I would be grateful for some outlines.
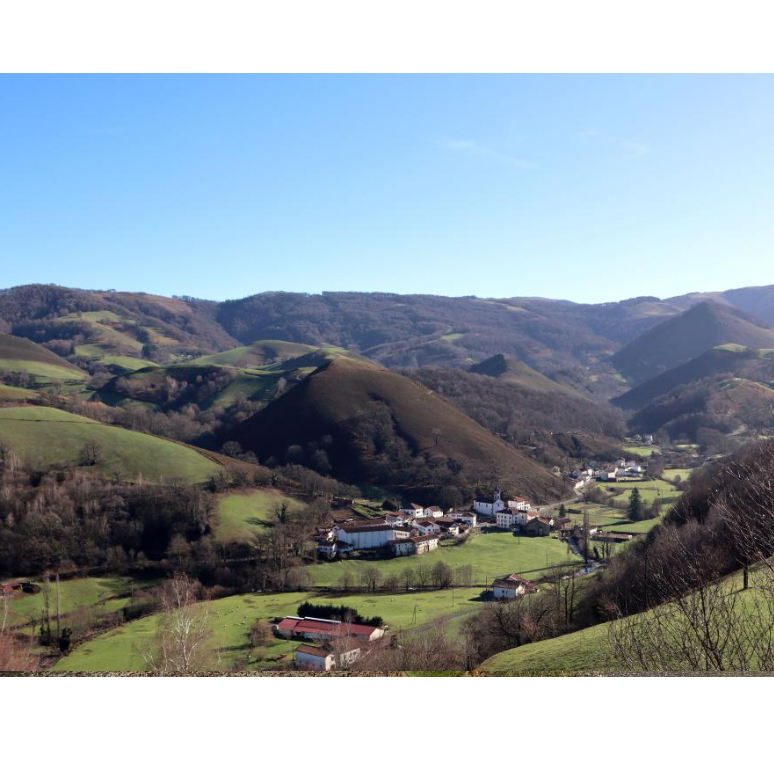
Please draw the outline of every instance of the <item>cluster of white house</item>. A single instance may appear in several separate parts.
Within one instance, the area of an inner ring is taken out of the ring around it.
[[[599,470],[594,471],[594,477],[600,481],[615,481],[620,479],[633,478],[638,478],[644,476],[647,471],[647,466],[635,460],[627,460],[622,458],[616,461],[615,465],[609,469]]]
[[[504,499],[501,492],[496,490],[492,499],[480,500],[474,500],[473,510],[480,514],[494,517],[496,525],[500,528],[511,530],[519,529],[528,536],[547,536],[555,525],[553,517],[542,517],[526,498],[518,497],[511,499]]]
[[[436,506],[423,507],[414,505],[386,515],[382,520],[351,520],[319,530],[317,538],[318,553],[330,559],[357,550],[375,550],[389,548],[395,556],[421,554],[438,549],[441,536],[459,537],[477,524],[476,514],[467,512],[450,512],[444,515],[442,510]]]
[[[353,519],[317,530],[317,548],[320,555],[330,559],[355,551],[388,549],[396,556],[421,554],[438,549],[440,537],[458,537],[477,526],[480,518],[505,529],[522,528],[526,534],[547,535],[553,526],[553,519],[542,519],[526,498],[504,499],[498,489],[492,499],[473,500],[472,510],[443,512],[437,505],[425,506],[412,503],[380,519],[366,520]]]

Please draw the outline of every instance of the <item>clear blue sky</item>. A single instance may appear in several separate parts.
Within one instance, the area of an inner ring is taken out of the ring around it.
[[[268,290],[360,290],[490,296],[538,295],[590,302],[774,283],[774,77],[756,76],[1,76],[0,81],[0,287],[41,281],[88,288],[111,288],[226,299]]]

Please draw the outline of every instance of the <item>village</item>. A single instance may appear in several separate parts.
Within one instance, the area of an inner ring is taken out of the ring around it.
[[[315,537],[318,556],[327,562],[354,558],[384,559],[415,556],[434,551],[445,545],[458,545],[479,532],[509,532],[518,537],[531,538],[553,537],[567,543],[569,548],[584,560],[586,571],[593,569],[600,559],[610,556],[614,547],[631,541],[635,536],[632,532],[593,524],[587,517],[574,518],[567,513],[581,514],[577,509],[566,510],[563,504],[535,506],[525,497],[507,495],[497,488],[490,497],[480,496],[474,499],[468,508],[444,510],[438,506],[410,502],[373,518],[344,518],[318,529]],[[391,636],[383,628],[326,619],[288,617],[276,622],[274,628],[275,635],[300,641],[294,657],[298,669],[328,670],[345,668],[363,657],[374,647],[385,647]],[[632,483],[643,481],[648,474],[648,464],[642,459],[629,459],[622,457],[605,464],[590,459],[584,466],[564,473],[574,485],[574,501],[585,500],[584,489],[617,482]],[[538,584],[514,573],[492,579],[484,594],[493,601],[509,601],[539,592]],[[652,438],[642,437],[636,440],[644,445],[652,443]],[[594,542],[601,546],[601,551],[591,547]]]

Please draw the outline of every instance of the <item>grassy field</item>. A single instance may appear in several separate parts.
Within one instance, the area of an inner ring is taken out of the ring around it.
[[[674,468],[670,469],[666,469],[663,474],[663,478],[670,480],[674,480],[678,475],[682,481],[687,481],[696,468]]]
[[[650,505],[657,496],[661,499],[662,505],[668,505],[677,500],[681,493],[672,483],[657,478],[656,480],[616,482],[600,482],[599,487],[605,494],[616,493],[612,503],[624,509],[628,504],[631,492],[634,488],[638,489],[645,505]]]
[[[60,612],[65,615],[79,608],[96,605],[111,597],[130,593],[133,586],[133,579],[126,577],[96,577],[92,578],[80,578],[59,582]],[[40,619],[44,603],[44,593],[26,594],[16,592],[11,602],[9,620],[12,625],[25,623],[32,619]],[[53,616],[56,609],[56,585],[52,579],[50,586],[50,607]],[[42,587],[45,583],[40,580],[34,581]],[[135,580],[134,587],[138,585]]]
[[[26,371],[32,376],[37,378],[38,382],[63,381],[70,381],[74,380],[81,381],[85,379],[85,374],[74,367],[70,368],[54,364],[23,360],[15,360],[7,358],[0,358],[0,370],[12,372],[19,372]]]
[[[250,542],[256,534],[266,530],[269,525],[274,522],[274,509],[283,502],[287,502],[290,509],[299,509],[303,504],[275,489],[255,489],[221,495],[218,500],[216,525],[214,529],[214,536],[218,539],[224,541]]]
[[[609,671],[623,668],[617,661],[610,646],[609,637],[609,623],[604,623],[559,637],[527,645],[500,653],[484,662],[481,667],[482,671],[496,672],[511,671],[517,672],[600,671]],[[731,594],[742,588],[739,576],[733,576],[723,581]],[[744,594],[756,595],[756,591],[752,590]],[[745,599],[753,600],[754,596]]]
[[[482,671],[551,672],[561,671],[612,670],[620,667],[612,657],[608,641],[608,624],[602,624],[559,637],[527,645],[498,654],[485,662],[480,667]]]
[[[35,391],[28,389],[12,386],[0,383],[0,401],[25,401],[37,395]]]
[[[463,608],[473,609],[480,603],[477,589],[456,589],[405,595],[379,595],[319,596],[304,592],[261,595],[257,594],[240,595],[202,604],[207,606],[210,640],[207,644],[207,662],[211,669],[231,669],[238,667],[261,669],[287,665],[292,661],[292,654],[299,643],[272,638],[268,645],[252,654],[249,639],[251,627],[256,620],[294,614],[303,601],[330,602],[352,606],[365,616],[381,615],[393,631],[409,630]],[[87,671],[110,670],[123,671],[146,670],[150,668],[144,657],[152,652],[160,616],[154,615],[130,623],[87,642],[56,664],[56,671]]]
[[[495,577],[516,572],[528,578],[537,578],[544,574],[544,569],[560,564],[581,562],[580,558],[570,551],[566,543],[551,537],[535,538],[517,537],[508,532],[491,532],[472,537],[462,546],[442,547],[435,551],[418,556],[402,557],[378,561],[360,560],[346,560],[319,564],[308,568],[317,586],[336,586],[344,573],[348,570],[356,579],[365,568],[376,567],[384,576],[398,575],[408,568],[415,569],[421,565],[431,567],[441,560],[453,569],[469,565],[473,566],[473,584],[491,583]]]
[[[658,446],[648,445],[628,445],[621,448],[628,455],[643,458],[648,458],[655,452],[661,451]]]
[[[191,363],[206,365],[224,365],[245,368],[255,368],[272,363],[280,362],[305,355],[318,350],[314,346],[290,342],[265,340],[256,342],[251,345],[240,347],[210,355],[206,355],[195,359]]]
[[[12,372],[26,372],[40,383],[55,381],[83,381],[86,377],[85,373],[41,345],[24,338],[0,333],[0,370]]]
[[[102,354],[97,357],[104,366],[115,366],[128,372],[144,368],[157,366],[153,361],[124,355]]]
[[[638,534],[644,534],[661,521],[661,518],[632,522],[627,519],[624,511],[617,508],[592,504],[579,506],[581,511],[588,511],[590,523],[608,530]],[[583,514],[568,513],[569,517],[581,524],[583,520]]]
[[[241,371],[233,381],[202,404],[203,410],[224,408],[232,405],[242,397],[254,400],[271,397],[274,392],[280,376],[275,374],[270,374],[253,371]]]
[[[86,442],[97,441],[101,448],[101,457],[95,469],[108,475],[116,474],[127,480],[136,480],[141,474],[146,480],[156,481],[162,478],[182,478],[194,483],[204,481],[221,470],[219,465],[193,449],[171,441],[118,427],[105,425],[55,408],[26,406],[20,407],[0,408],[0,437],[21,457],[34,466],[42,467],[78,464]]]

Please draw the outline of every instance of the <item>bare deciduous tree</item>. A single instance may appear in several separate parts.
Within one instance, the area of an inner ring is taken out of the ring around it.
[[[161,603],[162,611],[156,641],[156,652],[144,656],[152,669],[165,673],[189,673],[201,668],[205,657],[205,644],[209,634],[209,605],[199,602],[200,585],[184,574],[178,572],[172,579],[163,584],[161,591]]]

